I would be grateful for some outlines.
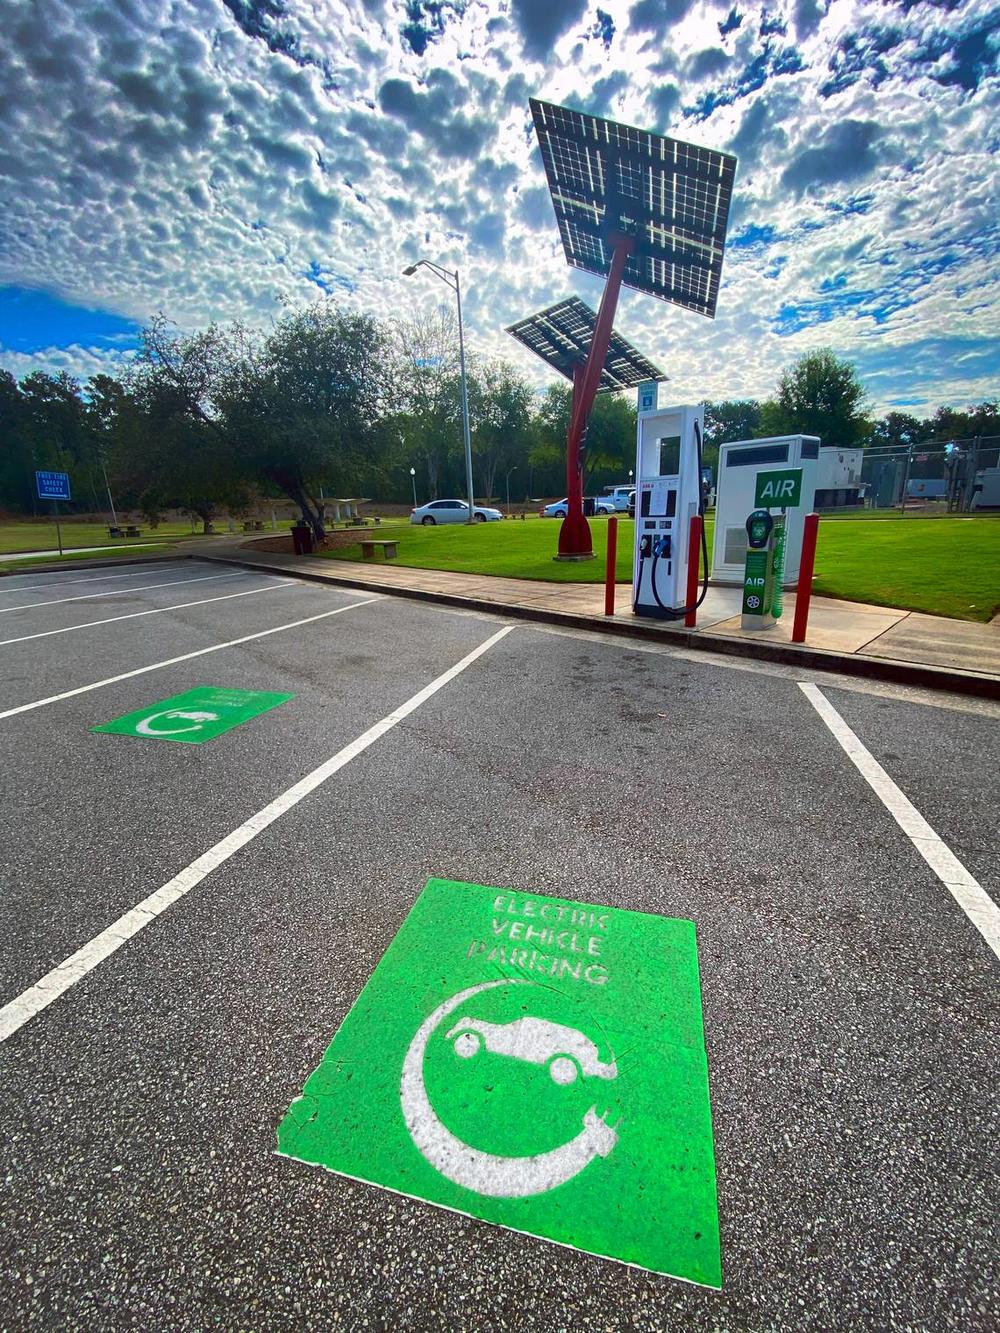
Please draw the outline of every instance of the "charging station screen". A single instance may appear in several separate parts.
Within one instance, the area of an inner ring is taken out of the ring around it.
[[[659,442],[660,449],[659,476],[675,476],[680,474],[680,449],[681,441],[680,436],[662,437]]]

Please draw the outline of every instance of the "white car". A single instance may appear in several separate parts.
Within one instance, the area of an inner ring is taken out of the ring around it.
[[[436,524],[453,523],[467,523],[469,514],[468,504],[464,501],[451,499],[433,501],[412,510],[410,520],[411,524],[431,526]],[[473,512],[473,521],[478,523],[501,520],[503,516],[498,509],[476,506]]]
[[[618,1072],[614,1059],[607,1063],[601,1062],[597,1046],[582,1032],[564,1025],[527,1016],[501,1025],[469,1017],[461,1020],[446,1034],[446,1040],[453,1040],[455,1054],[464,1059],[475,1057],[483,1050],[546,1067],[553,1081],[561,1085],[571,1084],[581,1075],[615,1080]]]
[[[546,506],[541,510],[541,517],[557,517],[566,518],[568,510],[568,500],[564,498]],[[601,515],[610,515],[615,513],[615,504],[609,497],[601,497],[594,500],[594,513]]]

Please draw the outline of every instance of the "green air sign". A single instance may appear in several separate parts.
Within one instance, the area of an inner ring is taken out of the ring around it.
[[[709,1089],[701,1012],[695,926],[690,922],[525,893],[431,879],[278,1129],[279,1153],[509,1228],[648,1269],[718,1288],[721,1274]]]
[[[203,743],[293,698],[293,694],[218,688],[203,686],[160,701],[93,728],[93,732],[118,734],[190,744]]]
[[[772,592],[770,577],[771,570],[768,551],[764,549],[757,550],[748,549],[746,555],[742,615],[766,615]]]
[[[756,475],[755,505],[762,508],[793,507],[801,504],[802,468],[795,468],[761,472]]]

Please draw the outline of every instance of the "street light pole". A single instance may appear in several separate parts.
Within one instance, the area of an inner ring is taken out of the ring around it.
[[[464,335],[461,300],[460,279],[458,270],[453,272],[423,258],[402,271],[404,276],[412,276],[420,266],[425,266],[449,286],[456,293],[458,320],[461,390],[466,477],[469,512],[467,522],[472,524],[475,510],[470,428],[464,343]]]
[[[415,468],[411,466],[409,470],[413,489],[413,506],[415,510],[417,507],[417,499],[415,479]]]
[[[506,491],[508,515],[509,515],[511,506],[510,501],[510,477],[513,472],[517,470],[517,465],[514,465],[506,474]]]

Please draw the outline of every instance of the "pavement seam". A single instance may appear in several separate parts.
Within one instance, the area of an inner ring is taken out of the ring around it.
[[[199,553],[195,558],[259,571],[270,570],[305,581],[442,604],[461,609],[589,630],[625,638],[635,638],[727,656],[751,658],[788,665],[798,665],[824,671],[1000,700],[1000,677],[889,658],[868,657],[803,646],[737,640],[707,631],[672,631],[668,637],[661,629],[570,612],[560,612],[517,603],[494,603],[481,598],[359,579],[318,570],[304,570],[291,564],[274,564],[231,555]]]

